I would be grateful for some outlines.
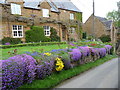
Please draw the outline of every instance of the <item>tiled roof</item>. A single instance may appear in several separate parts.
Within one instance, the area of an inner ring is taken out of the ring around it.
[[[58,8],[49,0],[47,0],[49,4],[51,7],[51,11],[58,12],[59,12]]]
[[[59,8],[63,9],[68,10],[79,12],[82,12],[69,0],[51,0],[57,7],[58,8]]]
[[[58,12],[59,12],[58,8],[62,9],[69,10],[77,12],[82,12],[69,0],[46,0],[49,4],[51,7],[51,11]],[[24,0],[25,4],[24,2],[24,7],[29,8],[36,9],[40,9],[40,7],[39,6],[42,1],[45,1],[43,0]],[[4,3],[6,1],[4,0],[0,0],[0,3]]]
[[[25,1],[24,6],[24,7],[36,9],[40,9],[40,7],[38,7],[43,0],[34,0],[32,1]],[[49,4],[51,7],[51,11],[58,12],[60,11],[53,5],[53,4],[50,0],[46,0]]]
[[[107,19],[102,17],[96,16],[104,25],[110,29],[111,28],[112,20],[107,20]]]
[[[28,8],[39,9],[41,8],[39,7],[38,7],[40,3],[41,2],[36,1],[38,2],[26,2],[24,3],[24,7]]]

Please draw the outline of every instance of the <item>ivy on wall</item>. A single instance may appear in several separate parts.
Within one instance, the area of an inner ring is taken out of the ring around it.
[[[82,12],[77,12],[79,13],[75,13],[76,19],[82,22]]]
[[[82,39],[82,25],[79,26],[79,29],[77,24],[76,26],[76,32],[78,33],[79,39]],[[75,13],[76,19],[81,22],[82,22],[82,12],[77,12],[79,13]]]

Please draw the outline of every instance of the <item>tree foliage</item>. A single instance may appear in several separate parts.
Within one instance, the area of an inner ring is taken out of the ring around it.
[[[113,11],[107,13],[107,19],[112,20],[113,20],[116,27],[120,27],[120,9],[119,11],[120,7],[120,2],[117,3],[118,9],[118,11],[113,10]]]

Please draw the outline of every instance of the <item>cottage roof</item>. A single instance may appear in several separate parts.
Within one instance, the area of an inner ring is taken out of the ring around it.
[[[40,9],[39,4],[41,3],[38,1],[34,2],[30,1],[31,2],[26,2],[24,3],[24,7],[29,8],[36,9]]]
[[[39,5],[41,5],[39,4],[43,2],[43,0],[35,0],[29,1],[25,0],[24,7],[36,9],[40,9]],[[55,12],[59,12],[59,9],[58,11],[57,6],[56,8],[50,0],[46,0],[49,4],[51,7],[51,11]]]
[[[110,29],[111,28],[112,20],[107,20],[107,19],[102,17],[96,16],[106,27]]]
[[[51,7],[51,11],[58,12],[59,12],[58,8],[61,9],[63,9],[77,12],[82,12],[69,0],[46,0],[49,4]],[[40,7],[39,6],[42,1],[45,1],[43,0],[24,0],[25,4],[24,2],[24,7],[29,8],[36,9],[40,9]],[[5,3],[5,0],[0,0],[0,3]]]
[[[82,12],[69,0],[51,0],[57,7],[58,8],[62,9],[69,10],[77,12]]]

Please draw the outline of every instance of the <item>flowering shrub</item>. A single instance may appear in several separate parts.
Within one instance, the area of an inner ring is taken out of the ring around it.
[[[6,43],[4,44],[6,45],[10,45],[10,43],[8,42]]]
[[[62,60],[60,59],[62,58],[57,58],[55,59],[56,61],[56,65],[55,63],[56,67],[55,69],[57,70],[55,71],[61,71],[63,69],[64,65]]]
[[[30,83],[34,80],[36,67],[35,63],[36,63],[35,59],[32,57],[28,55],[24,54],[20,55],[17,55],[13,57],[8,58],[10,59],[5,60],[1,60],[2,64],[2,88],[5,89],[13,89],[18,87],[24,83]]]
[[[62,55],[61,53],[61,58],[64,64],[64,69],[66,70],[71,68],[72,66],[71,67],[70,55],[67,53],[63,53]]]
[[[72,52],[69,52],[70,56],[71,54],[71,58],[73,61],[77,61],[80,60],[82,55],[79,49],[77,48],[75,49],[73,49]]]
[[[43,79],[47,76],[48,76],[52,73],[54,66],[54,60],[53,60],[49,62],[43,62],[45,63],[41,65],[37,65],[36,73],[36,77],[39,79]]]
[[[111,52],[112,46],[110,45],[105,45],[105,47],[107,50],[108,54],[112,53]]]
[[[81,46],[77,48],[81,49],[80,50],[83,56],[85,57],[90,55],[90,51],[89,47],[84,46],[86,47]]]
[[[99,56],[99,48],[89,48],[92,56],[97,56],[95,55]]]
[[[98,48],[100,57],[101,58],[105,56],[106,56],[106,49],[104,48]]]
[[[90,44],[90,46],[96,46],[98,44]]]

